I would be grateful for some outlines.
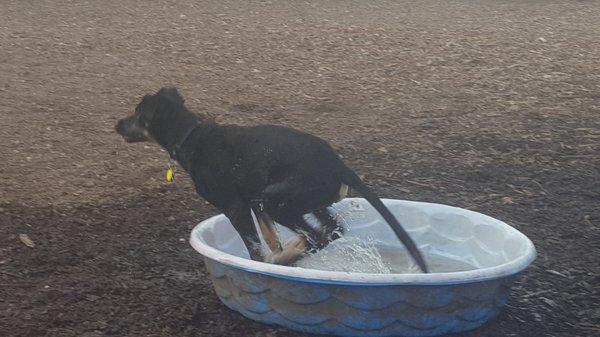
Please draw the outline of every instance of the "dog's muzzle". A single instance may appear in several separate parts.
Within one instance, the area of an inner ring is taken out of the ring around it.
[[[135,142],[146,141],[148,138],[144,129],[145,128],[140,127],[137,116],[133,116],[131,117],[125,118],[118,121],[115,127],[116,132],[123,137],[126,142]]]

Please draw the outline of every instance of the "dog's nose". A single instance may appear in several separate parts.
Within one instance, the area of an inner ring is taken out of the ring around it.
[[[123,120],[119,120],[115,126],[116,133],[123,134],[124,130],[124,122]]]

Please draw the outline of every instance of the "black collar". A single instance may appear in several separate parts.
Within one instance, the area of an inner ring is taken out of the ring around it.
[[[178,160],[177,155],[177,154],[181,147],[190,136],[199,126],[203,124],[202,122],[198,121],[193,125],[186,131],[182,137],[173,147],[169,153],[171,157],[175,160]]]

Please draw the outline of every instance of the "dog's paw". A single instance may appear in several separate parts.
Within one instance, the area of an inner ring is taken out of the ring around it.
[[[296,261],[306,250],[307,246],[307,242],[304,236],[300,235],[300,236],[295,237],[286,243],[280,251],[272,253],[265,257],[265,262],[275,264],[284,265],[288,265]]]

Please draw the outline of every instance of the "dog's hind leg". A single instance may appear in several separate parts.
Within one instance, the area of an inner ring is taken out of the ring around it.
[[[276,264],[287,265],[291,264],[296,261],[305,253],[309,250],[314,250],[316,247],[316,239],[314,236],[314,230],[301,216],[293,221],[293,225],[286,223],[281,224],[287,227],[296,229],[299,234],[287,242],[286,242],[280,251],[272,254],[265,259],[265,261]]]
[[[334,215],[325,207],[325,208],[318,209],[312,212],[321,224],[322,228],[320,233],[318,237],[318,246],[321,248],[325,247],[328,243],[335,240],[339,238],[343,235],[344,229],[338,224],[337,217]]]
[[[288,265],[298,260],[302,254],[306,252],[308,246],[308,242],[305,235],[299,234],[293,238],[285,244],[280,252],[271,254],[265,258],[265,262],[274,263],[272,264]]]
[[[272,253],[277,253],[281,252],[282,248],[276,226],[274,222],[269,215],[265,211],[261,211],[259,207],[251,207],[257,219],[260,230],[263,237],[265,241],[269,247]]]
[[[348,185],[342,183],[340,187],[339,194],[339,201],[347,197],[349,189]]]
[[[321,224],[321,229],[316,229],[309,225],[303,218],[299,218],[293,221],[294,226],[289,226],[289,224],[283,224],[290,228],[295,228],[300,233],[285,244],[280,252],[272,254],[266,258],[266,262],[285,265],[291,264],[298,260],[304,253],[311,253],[323,248],[332,241],[339,238],[343,233],[343,228],[339,225],[335,216],[326,208],[322,208],[312,212]]]

